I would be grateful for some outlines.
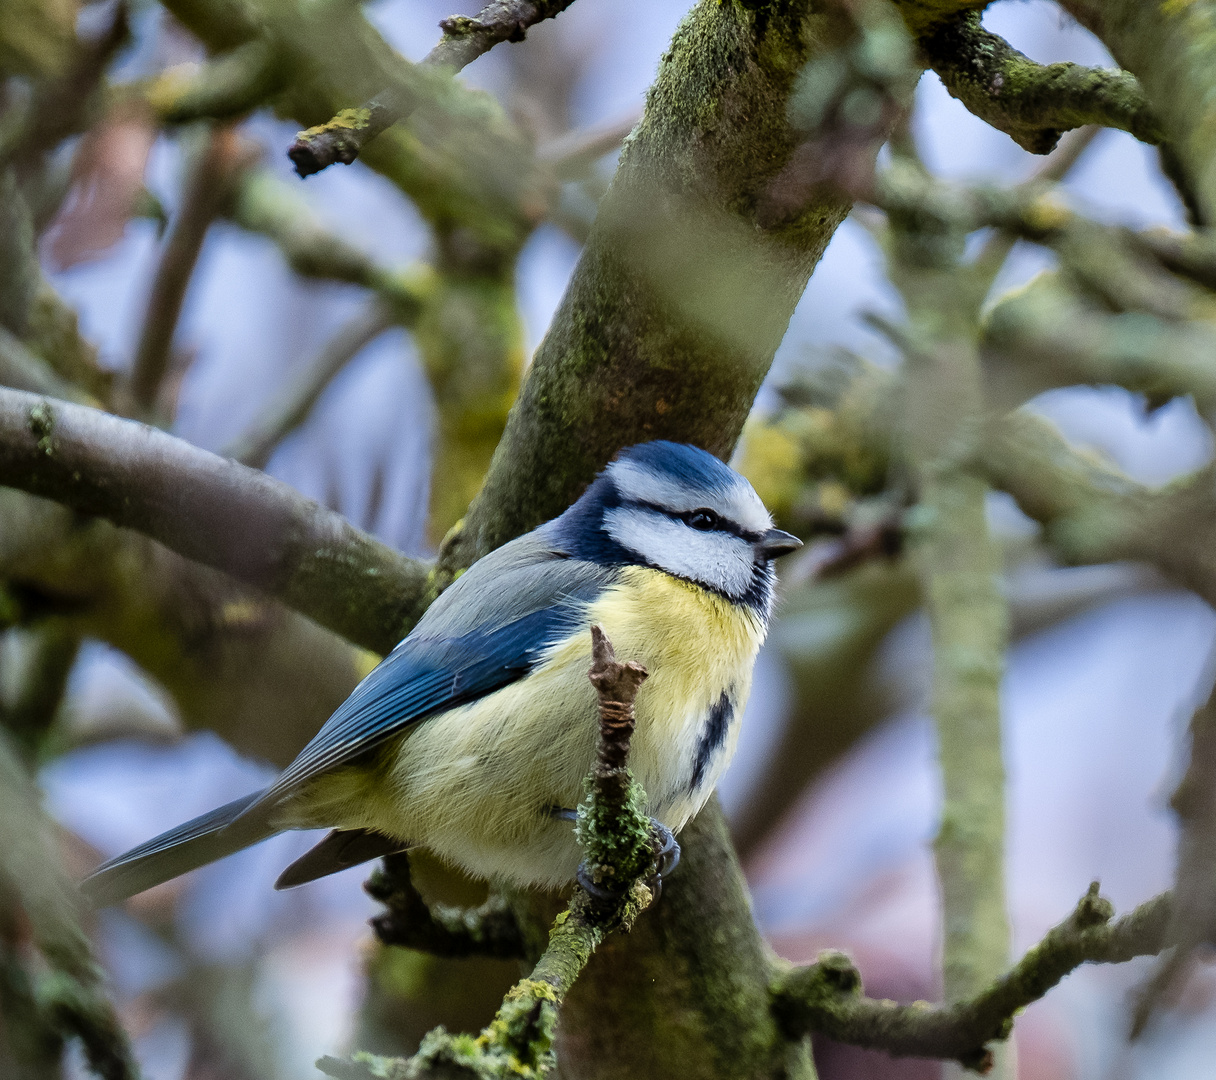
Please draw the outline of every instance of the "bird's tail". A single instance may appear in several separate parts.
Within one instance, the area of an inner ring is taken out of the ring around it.
[[[258,808],[246,816],[245,811],[254,806],[264,793],[260,791],[224,805],[151,839],[102,865],[81,884],[82,892],[98,907],[109,905],[262,841],[280,831],[268,822],[274,804]]]

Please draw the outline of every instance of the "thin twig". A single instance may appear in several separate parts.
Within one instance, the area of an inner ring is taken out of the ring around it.
[[[949,1004],[914,1003],[907,1005],[864,997],[859,972],[843,953],[826,953],[817,963],[785,973],[774,983],[774,1013],[790,1038],[817,1032],[845,1043],[885,1051],[894,1055],[954,1060],[980,1071],[992,1060],[987,1043],[1008,1038],[1015,1014],[1041,997],[1083,963],[1122,963],[1139,956],[1157,954],[1167,945],[1172,903],[1170,894],[1159,895],[1113,923],[1113,906],[1100,896],[1095,882],[1068,918],[1055,927],[1014,966],[977,995]]]
[[[357,644],[385,654],[405,635],[436,593],[428,564],[406,558],[279,481],[152,428],[93,409],[18,391],[0,389],[0,483],[48,498],[150,536],[180,554],[220,570],[275,597]]]
[[[221,211],[245,155],[239,135],[230,127],[215,127],[189,164],[178,212],[167,236],[150,293],[130,376],[130,394],[135,411],[143,415],[154,413],[160,390],[172,360],[172,346],[186,292],[208,229]]]
[[[1051,153],[1020,186],[1025,190],[1044,184],[1058,183],[1065,179],[1094,140],[1104,129],[1094,124],[1068,132]],[[972,263],[974,272],[987,280],[989,290],[1019,239],[1016,233],[999,228],[985,243]]]
[[[253,468],[264,469],[273,452],[285,436],[303,423],[329,384],[363,348],[395,324],[393,314],[384,303],[372,301],[336,333],[316,357],[288,383],[247,430],[223,451],[223,455]]]
[[[299,133],[287,152],[301,178],[311,175],[337,162],[349,164],[355,160],[366,143],[395,123],[408,117],[420,103],[420,97],[412,88],[398,87],[386,90],[359,108],[344,110],[328,122]],[[476,17],[454,16],[439,23],[445,35],[423,60],[420,66],[457,72],[502,41],[523,41],[528,29],[537,23],[556,16],[570,6],[573,0],[493,0]]]
[[[640,116],[632,114],[613,122],[589,128],[571,131],[538,148],[537,160],[549,168],[557,179],[580,179],[596,161],[617,149],[639,122]]]
[[[408,851],[383,858],[383,865],[365,885],[366,892],[389,910],[372,919],[373,928],[381,944],[410,948],[443,957],[483,956],[522,960],[527,958],[524,936],[512,909],[501,896],[493,894],[477,908],[461,908],[445,905],[428,905],[413,883]]]
[[[1173,952],[1158,963],[1157,968],[1141,989],[1132,1018],[1131,1034],[1134,1039],[1144,1031],[1158,1006],[1176,994],[1194,963],[1196,951],[1216,938],[1216,842],[1216,692],[1195,712],[1191,724],[1191,754],[1188,768],[1170,802],[1181,824],[1178,857],[1168,940],[1175,945]]]

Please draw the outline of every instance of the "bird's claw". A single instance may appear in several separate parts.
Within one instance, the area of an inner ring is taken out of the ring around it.
[[[657,835],[661,845],[657,857],[657,872],[660,879],[665,875],[669,875],[678,867],[681,857],[681,847],[670,829],[655,818],[650,818],[651,828]]]
[[[672,873],[678,867],[681,857],[681,849],[671,830],[653,816],[650,820],[651,829],[659,841],[655,872],[646,882],[656,903],[661,896],[664,876]],[[576,873],[577,881],[596,903],[605,906],[614,906],[622,901],[627,891],[608,887],[594,881],[586,863],[580,863]],[[577,812],[563,808],[554,807],[549,811],[553,817],[565,820],[577,820]]]

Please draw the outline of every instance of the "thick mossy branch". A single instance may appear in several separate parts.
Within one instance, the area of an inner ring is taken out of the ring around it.
[[[40,809],[38,791],[9,747],[7,739],[0,735],[0,924],[10,925],[14,914],[2,909],[13,903],[29,925],[33,942],[47,963],[48,971],[32,981],[34,1021],[54,1037],[80,1039],[89,1068],[104,1080],[138,1080],[138,1070],[126,1036],[105,993],[101,971],[95,961],[80,922],[79,893],[59,866],[53,826]]]
[[[1165,948],[1171,913],[1171,895],[1159,896],[1112,923],[1113,906],[1099,895],[1096,882],[1067,919],[1052,929],[1016,965],[980,993],[952,1004],[938,1005],[921,1002],[906,1005],[864,997],[860,975],[847,957],[838,953],[824,955],[818,963],[782,974],[773,985],[773,1009],[790,1038],[816,1032],[849,1044],[882,1050],[894,1055],[956,1060],[980,1072],[990,1060],[989,1042],[1008,1039],[1016,1013],[1038,999],[1084,962],[1120,963],[1142,955],[1153,955]]]
[[[440,1027],[427,1035],[415,1056],[407,1060],[357,1055],[348,1062],[325,1058],[317,1064],[326,1074],[346,1080],[380,1078],[390,1080],[531,1080],[545,1075],[554,1067],[553,1043],[559,1008],[598,945],[614,930],[628,931],[656,896],[643,879],[654,872],[658,850],[648,819],[638,808],[647,800],[626,769],[635,722],[634,701],[647,672],[634,662],[617,663],[610,641],[599,626],[592,627],[593,661],[589,676],[598,693],[599,725],[595,763],[587,783],[588,800],[580,809],[578,834],[594,884],[616,890],[594,899],[578,885],[567,909],[554,921],[547,946],[531,973],[509,991],[493,1021],[477,1036],[449,1034]],[[405,919],[417,919],[416,927],[396,926],[395,933],[445,946],[472,944],[467,919],[444,918],[428,910],[408,879],[408,867],[398,855],[387,870],[396,880],[374,879],[369,892],[407,910],[390,911],[389,924]],[[516,949],[523,944],[513,920],[514,942],[501,921],[494,925]],[[383,939],[384,915],[375,924]]]
[[[488,956],[506,959],[525,959],[527,955],[524,938],[512,909],[504,899],[494,894],[477,908],[461,908],[445,905],[428,905],[412,882],[408,852],[387,857],[365,886],[367,892],[389,910],[373,918],[372,924],[378,938],[383,944],[405,947],[444,957]]]
[[[810,4],[781,5],[754,12],[739,4],[702,0],[683,22],[662,62],[642,120],[631,136],[562,303],[535,357],[481,492],[466,516],[462,533],[443,555],[450,565],[465,563],[561,511],[622,446],[659,437],[691,442],[728,457],[807,279],[848,207],[838,194],[818,194],[787,220],[767,228],[760,219],[759,207],[800,141],[786,117],[797,75],[821,40],[804,27]]]
[[[357,158],[365,145],[391,125],[409,116],[422,100],[423,88],[400,85],[385,90],[362,106],[342,110],[329,120],[299,133],[287,152],[300,176],[305,177],[336,163],[350,164]],[[493,0],[476,17],[454,16],[440,22],[445,35],[421,63],[427,67],[458,71],[502,41],[522,41],[532,25],[555,16],[569,7],[573,0]]]
[[[225,572],[277,598],[326,627],[374,651],[386,653],[406,634],[434,596],[428,565],[404,557],[282,483],[157,430],[92,409],[13,390],[0,390],[0,482],[137,530],[185,556]]]
[[[1024,149],[1041,155],[1051,151],[1064,131],[1093,124],[1125,130],[1145,143],[1158,144],[1164,140],[1163,130],[1137,78],[1124,71],[1089,68],[1069,62],[1040,65],[982,27],[979,13],[969,12],[954,20],[940,23],[917,39],[924,55],[952,96],[960,100],[969,111],[1013,138]]]

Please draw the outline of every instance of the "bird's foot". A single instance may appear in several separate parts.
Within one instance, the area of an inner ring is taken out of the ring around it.
[[[645,883],[652,893],[655,903],[661,898],[664,876],[672,873],[680,863],[681,849],[670,828],[654,818],[650,818],[651,828],[659,843],[655,872]],[[626,891],[608,887],[593,880],[586,863],[582,863],[578,868],[576,876],[579,883],[595,902],[604,906],[618,905],[624,898]]]

